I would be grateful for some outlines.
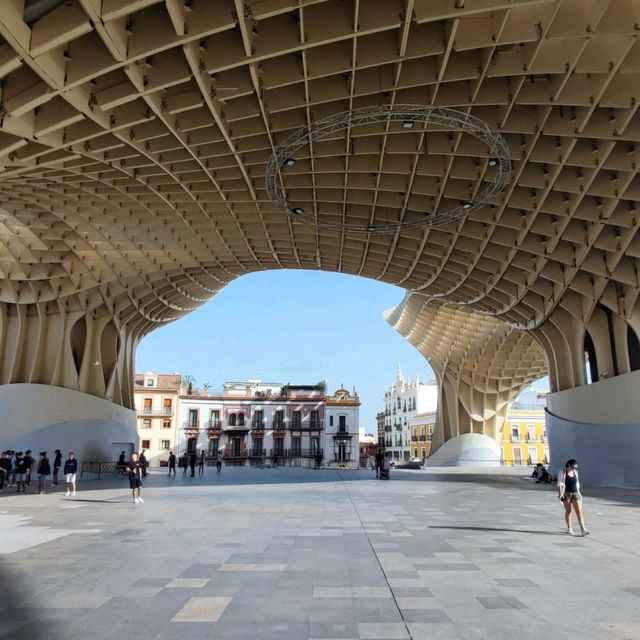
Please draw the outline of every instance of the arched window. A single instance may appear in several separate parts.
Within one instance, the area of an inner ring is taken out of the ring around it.
[[[243,413],[238,413],[237,416],[237,424],[240,426],[244,426],[245,422],[245,414]]]
[[[599,381],[597,362],[595,347],[592,339],[588,331],[585,331],[584,342],[585,368],[585,377],[587,384]]]
[[[236,426],[236,414],[230,414],[228,418],[228,422],[229,426]]]
[[[628,326],[627,339],[627,343],[630,367],[631,371],[640,369],[640,342],[634,329],[630,326]]]

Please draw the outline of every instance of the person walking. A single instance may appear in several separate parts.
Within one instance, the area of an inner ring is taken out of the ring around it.
[[[3,451],[0,458],[0,490],[4,490],[5,481],[9,487],[9,485],[11,470],[11,462],[7,451]]]
[[[147,477],[147,472],[148,462],[145,454],[145,450],[143,449],[140,454],[139,457],[139,461],[142,469],[142,473],[143,477]]]
[[[181,457],[181,461],[180,465],[183,469],[183,476],[186,476],[188,467],[188,452],[185,452]]]
[[[34,464],[34,460],[32,456],[32,451],[27,449],[24,456],[24,460],[26,467],[26,476],[25,481],[27,488],[30,484],[32,469]]]
[[[205,454],[204,450],[201,450],[198,461],[198,475],[201,476],[204,474],[205,458]]]
[[[196,450],[192,450],[189,455],[189,465],[191,472],[190,477],[195,477],[195,468],[197,461],[197,455],[195,451]]]
[[[169,471],[168,476],[171,476],[172,471],[173,473],[174,478],[176,474],[176,457],[172,450],[170,452],[168,462]]]
[[[126,472],[129,478],[130,487],[132,491],[133,501],[136,504],[145,503],[141,496],[142,486],[143,470],[144,468],[136,452],[132,452],[130,461],[126,465]]]
[[[78,462],[75,458],[74,452],[69,452],[68,458],[65,462],[63,472],[65,476],[66,490],[65,496],[76,496],[76,477],[78,465]]]
[[[62,464],[61,458],[62,458],[60,449],[56,449],[54,458],[53,467],[53,480],[52,485],[58,485],[58,474]]]
[[[218,474],[221,473],[223,461],[223,454],[222,450],[219,449],[217,452],[216,463],[216,471]]]
[[[591,533],[586,527],[582,507],[582,497],[580,491],[580,485],[578,471],[578,464],[575,459],[571,459],[566,462],[564,470],[559,471],[557,483],[559,500],[563,502],[565,509],[565,518],[568,534],[574,535],[572,524],[572,506],[575,512],[584,537]]]
[[[375,460],[376,478],[379,478],[381,474],[383,467],[384,459],[384,455],[381,450],[378,450],[375,456]]]
[[[44,452],[40,452],[40,458],[38,464],[37,470],[38,478],[38,488],[39,494],[45,494],[46,483],[47,477],[51,474],[51,470],[49,460],[47,456],[47,453],[43,451]]]
[[[16,490],[17,493],[26,493],[26,482],[27,462],[23,453],[19,451],[16,455],[15,464],[15,480],[17,489]]]
[[[125,452],[126,451],[122,450],[119,456],[117,465],[117,469],[120,474],[124,474],[124,472],[126,464],[126,457]]]

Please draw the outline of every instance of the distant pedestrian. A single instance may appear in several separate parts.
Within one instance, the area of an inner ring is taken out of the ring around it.
[[[188,467],[188,454],[186,451],[181,457],[180,461],[180,465],[183,469],[183,476],[186,476]]]
[[[52,485],[58,485],[58,474],[60,469],[62,465],[61,455],[61,451],[58,449],[56,449],[54,458],[53,467],[53,480]]]
[[[65,462],[63,471],[65,476],[66,490],[65,496],[76,496],[76,477],[78,465],[78,462],[75,458],[74,452],[70,452],[68,458]]]
[[[272,459],[272,464],[273,468],[276,468],[278,464],[278,454],[276,453],[274,453]]]
[[[7,451],[2,451],[0,458],[0,490],[4,490],[5,482],[9,487],[9,483],[11,471],[11,461]]]
[[[16,490],[17,493],[25,493],[26,489],[26,481],[27,463],[23,452],[19,452],[16,454],[15,465],[15,480],[17,489]]]
[[[191,472],[190,477],[194,477],[195,475],[195,467],[197,463],[197,456],[195,450],[192,450],[189,455],[189,465]]]
[[[123,474],[125,469],[126,463],[126,455],[124,449],[120,454],[118,459],[117,468],[118,472],[122,474]]]
[[[138,453],[132,452],[130,461],[126,465],[126,472],[129,478],[130,487],[132,491],[133,501],[135,504],[144,503],[141,495],[143,471],[143,466],[138,457]]]
[[[223,454],[222,450],[219,449],[217,452],[216,461],[216,471],[218,474],[221,473],[223,461]]]
[[[25,480],[26,486],[30,485],[32,470],[34,465],[34,461],[31,450],[26,450],[24,457],[24,461],[26,466],[26,476]]]
[[[46,486],[46,481],[48,477],[51,473],[50,463],[46,452],[42,451],[44,452],[40,452],[40,458],[38,464],[37,470],[38,478],[38,488],[39,494],[44,494]]]
[[[379,449],[375,456],[375,458],[376,478],[379,478],[383,468],[384,460],[384,454]]]
[[[139,461],[142,469],[142,473],[143,477],[147,477],[147,472],[148,462],[145,454],[145,450],[143,449],[140,454],[139,457]]]
[[[168,462],[169,471],[168,475],[171,476],[172,470],[173,472],[174,478],[176,474],[176,457],[172,450],[170,452]]]
[[[205,454],[204,450],[201,450],[200,455],[198,461],[198,475],[201,476],[204,474],[205,459]]]
[[[571,459],[566,462],[565,467],[558,475],[557,483],[559,500],[563,502],[565,509],[565,518],[568,534],[574,535],[572,524],[572,505],[575,512],[584,537],[590,534],[585,525],[582,507],[582,497],[580,491],[580,485],[578,473],[578,464],[575,459]]]

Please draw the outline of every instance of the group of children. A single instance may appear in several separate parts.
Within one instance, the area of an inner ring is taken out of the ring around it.
[[[49,477],[52,473],[52,468],[46,451],[40,452],[37,461],[30,450],[20,451],[7,450],[2,452],[0,458],[0,490],[15,487],[17,493],[26,493],[30,484],[35,466],[35,473],[38,477],[38,493],[44,495]],[[74,452],[70,452],[63,469],[66,485],[66,496],[76,496],[76,478],[78,462],[75,458]],[[62,455],[60,450],[56,448],[53,466],[52,486],[58,485],[58,476],[62,463]]]

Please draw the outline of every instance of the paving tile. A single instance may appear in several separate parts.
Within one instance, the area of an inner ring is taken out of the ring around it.
[[[316,587],[313,592],[313,598],[373,598],[377,599],[382,598],[391,598],[393,593],[386,587]]]
[[[511,597],[478,597],[477,600],[487,609],[493,610],[506,609],[525,609],[526,607],[522,602],[515,598]]]
[[[223,597],[207,596],[209,597],[192,597],[173,617],[170,622],[217,622],[220,618],[231,600],[231,598]]]
[[[209,582],[209,578],[175,578],[165,586],[168,588],[190,588],[199,589],[205,586]]]
[[[406,625],[403,623],[358,623],[359,637],[362,640],[404,640],[410,638]]]

